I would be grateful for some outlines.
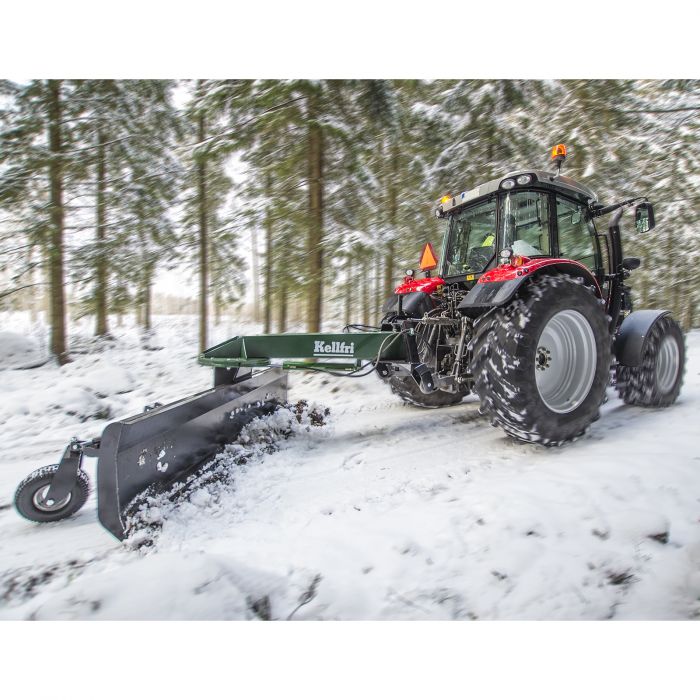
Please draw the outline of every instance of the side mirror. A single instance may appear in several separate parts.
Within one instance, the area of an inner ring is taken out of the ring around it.
[[[651,230],[655,227],[655,221],[653,205],[649,202],[642,202],[635,207],[635,227],[638,233],[645,233]]]
[[[571,224],[573,225],[577,225],[580,223],[581,219],[581,214],[580,210],[578,210],[572,214],[571,219]]]

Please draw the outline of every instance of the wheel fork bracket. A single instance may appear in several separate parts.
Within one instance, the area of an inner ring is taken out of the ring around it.
[[[55,503],[64,500],[69,494],[77,482],[78,473],[81,466],[83,457],[96,457],[99,453],[100,439],[94,439],[87,441],[82,441],[74,437],[65,449],[58,466],[58,468],[51,481],[46,496],[46,501]]]

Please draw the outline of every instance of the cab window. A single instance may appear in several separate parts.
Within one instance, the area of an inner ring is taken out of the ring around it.
[[[496,228],[496,198],[467,208],[450,218],[448,240],[446,251],[446,276],[468,273],[481,273],[495,257],[496,242],[495,238]]]
[[[550,255],[549,232],[549,199],[546,193],[525,191],[509,193],[504,196],[502,206],[502,214],[500,226],[502,233],[501,238],[504,247],[510,247],[515,254],[529,257]]]
[[[564,258],[575,260],[582,263],[591,270],[595,270],[598,266],[593,227],[584,205],[556,196],[558,232],[559,255]]]

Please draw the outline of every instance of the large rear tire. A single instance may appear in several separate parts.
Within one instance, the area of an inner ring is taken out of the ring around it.
[[[682,387],[685,365],[685,347],[683,333],[677,322],[671,316],[663,316],[654,323],[648,334],[643,350],[642,365],[635,367],[616,365],[616,386],[619,397],[627,404],[648,407],[666,407],[675,402]]]
[[[493,309],[477,322],[472,343],[472,367],[475,389],[481,400],[481,410],[495,426],[503,428],[507,434],[521,441],[546,445],[558,445],[582,435],[599,414],[609,379],[611,359],[611,339],[603,304],[581,280],[565,276],[546,275],[531,280],[514,300],[505,306]]]

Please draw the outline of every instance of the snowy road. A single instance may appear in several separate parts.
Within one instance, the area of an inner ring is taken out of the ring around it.
[[[296,374],[290,397],[309,399],[332,408],[329,425],[290,438],[278,452],[250,462],[223,492],[200,491],[168,517],[155,546],[146,553],[120,545],[96,523],[94,495],[83,511],[69,521],[41,527],[20,519],[10,505],[16,483],[34,467],[53,460],[71,434],[93,435],[105,425],[104,410],[115,416],[138,411],[148,402],[179,397],[207,385],[209,377],[184,350],[143,351],[125,340],[99,355],[84,355],[68,367],[3,372],[3,457],[0,477],[0,617],[46,619],[288,619],[686,619],[700,616],[700,450],[697,445],[700,411],[700,332],[688,336],[689,363],[679,404],[661,412],[623,406],[611,389],[600,419],[584,438],[567,447],[547,449],[513,442],[480,418],[473,397],[456,407],[431,411],[405,407],[374,377],[348,380]],[[161,332],[163,344],[172,349],[186,329],[171,326]],[[65,411],[87,403],[91,417],[82,423]]]

